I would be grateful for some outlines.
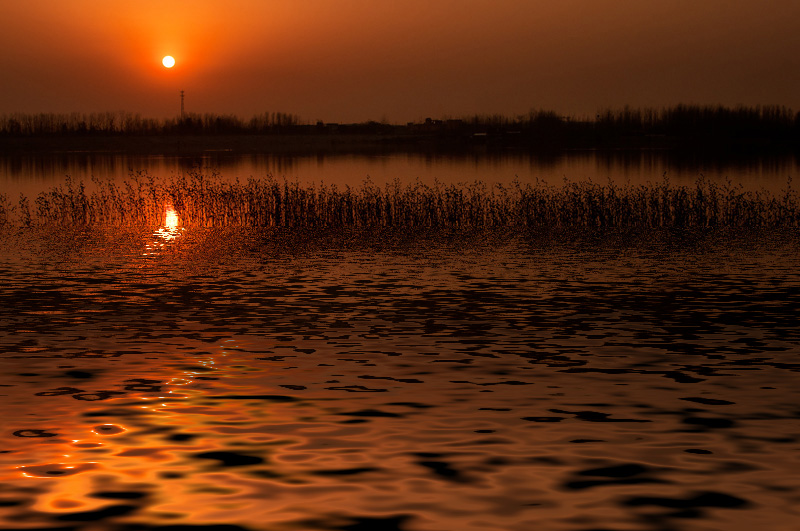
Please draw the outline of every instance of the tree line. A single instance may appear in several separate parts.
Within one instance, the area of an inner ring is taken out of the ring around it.
[[[485,116],[475,116],[464,122],[476,130],[483,129],[490,133],[519,133],[524,138],[536,137],[554,142],[573,140],[596,144],[627,139],[656,140],[669,138],[688,141],[791,141],[796,142],[800,140],[800,113],[783,106],[740,106],[736,107],[688,105],[682,104],[666,108],[636,108],[606,109],[589,118],[577,118],[559,115],[555,112],[542,110],[511,118],[499,115]]]
[[[98,135],[156,135],[190,133],[265,133],[276,132],[299,125],[301,120],[296,115],[279,112],[264,112],[245,120],[235,115],[224,115],[209,113],[187,113],[182,117],[159,119],[142,117],[139,113],[116,111],[118,112],[66,113],[8,113],[0,115],[0,135],[15,136]]]
[[[121,136],[247,134],[365,134],[401,138],[433,137],[444,140],[498,141],[504,144],[583,146],[599,146],[631,142],[636,145],[662,142],[666,139],[675,139],[679,142],[713,142],[800,143],[800,114],[782,106],[721,106],[677,105],[665,108],[636,108],[606,109],[591,117],[564,116],[553,111],[533,110],[526,114],[514,116],[496,115],[475,115],[452,119],[432,119],[404,124],[393,124],[373,121],[351,124],[311,123],[302,121],[297,115],[278,112],[264,112],[247,119],[234,115],[188,113],[181,117],[158,119],[146,118],[137,113],[125,112],[71,113],[8,113],[0,115],[0,136],[8,137],[117,135]]]

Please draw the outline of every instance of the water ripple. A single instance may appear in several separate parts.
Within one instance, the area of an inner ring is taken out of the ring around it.
[[[463,247],[450,242],[399,249],[331,248],[283,253],[187,230],[143,257],[141,239],[106,254],[86,242],[80,252],[47,246],[5,252],[0,258],[0,360],[3,419],[0,442],[0,523],[22,529],[221,530],[338,530],[467,531],[549,529],[788,529],[798,518],[798,403],[800,272],[796,242],[712,241],[706,247],[588,244],[543,245],[520,241]]]

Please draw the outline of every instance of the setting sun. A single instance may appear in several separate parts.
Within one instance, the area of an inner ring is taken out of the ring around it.
[[[171,56],[166,56],[162,59],[162,63],[164,67],[168,68],[172,68],[175,64],[175,59]]]

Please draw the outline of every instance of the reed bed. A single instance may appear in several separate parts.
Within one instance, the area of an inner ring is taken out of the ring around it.
[[[560,185],[514,182],[508,185],[479,182],[457,185],[392,182],[382,187],[367,180],[360,188],[308,185],[268,177],[230,182],[213,173],[208,175],[198,172],[164,181],[140,171],[121,184],[94,179],[90,190],[83,184],[70,181],[30,199],[22,195],[17,202],[0,196],[0,223],[8,227],[57,226],[71,227],[84,226],[156,227],[164,224],[167,208],[174,209],[183,227],[280,227],[290,229],[338,229],[415,231],[442,230],[461,232],[492,230],[527,231],[677,228],[683,229],[724,228],[796,228],[800,223],[800,206],[790,178],[780,195],[763,190],[749,191],[731,183],[717,184],[701,178],[692,186],[672,186],[667,178],[640,186],[565,181]]]

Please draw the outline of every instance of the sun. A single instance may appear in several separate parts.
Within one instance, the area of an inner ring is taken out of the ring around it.
[[[175,64],[175,59],[171,56],[167,56],[163,57],[162,62],[163,66],[167,68],[172,68]]]

